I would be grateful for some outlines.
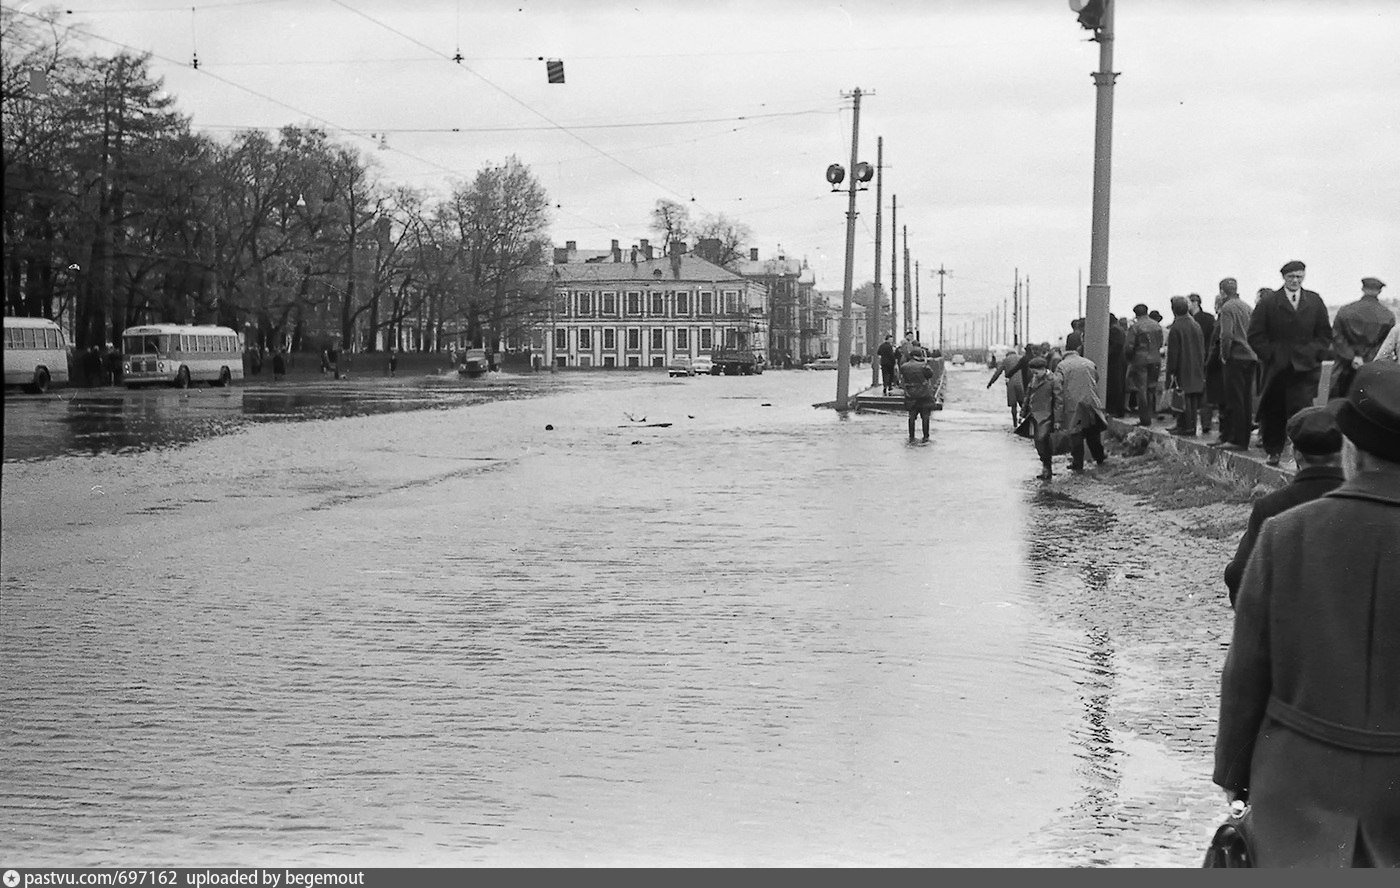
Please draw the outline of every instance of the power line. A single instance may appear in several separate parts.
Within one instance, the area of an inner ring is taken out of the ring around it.
[[[571,124],[567,127],[572,130],[596,130],[662,127],[734,122],[831,113],[817,110],[792,112],[777,112],[766,114],[680,120],[625,123],[583,124]],[[498,127],[421,127],[381,128],[373,131],[392,134],[498,133],[557,131],[562,125],[544,126]],[[225,124],[202,124],[205,128],[218,129],[260,129],[265,127],[260,126]]]

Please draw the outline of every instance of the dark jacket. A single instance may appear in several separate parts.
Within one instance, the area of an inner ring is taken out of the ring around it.
[[[1265,521],[1241,583],[1232,638],[1222,675],[1214,782],[1230,791],[1246,792],[1253,811],[1255,850],[1260,867],[1353,865],[1361,846],[1376,866],[1400,866],[1400,581],[1400,471],[1373,471],[1357,475],[1323,497],[1299,505]]]
[[[1164,336],[1162,327],[1148,316],[1136,317],[1127,330],[1127,342],[1126,346],[1130,366],[1137,368],[1153,365],[1160,365],[1162,359],[1161,350],[1164,343]]]
[[[1189,314],[1175,315],[1167,337],[1167,373],[1174,386],[1188,394],[1203,393],[1205,382],[1204,365],[1205,359],[1204,344],[1200,328]]]
[[[1224,570],[1224,579],[1228,589],[1230,605],[1234,607],[1245,568],[1264,521],[1297,505],[1320,497],[1341,485],[1346,480],[1341,467],[1325,466],[1311,466],[1299,470],[1288,485],[1254,501],[1246,530],[1239,542],[1235,556]]]
[[[1251,314],[1247,340],[1261,361],[1263,377],[1261,391],[1278,375],[1289,368],[1304,373],[1319,371],[1322,361],[1330,355],[1332,331],[1327,308],[1316,292],[1302,289],[1296,311],[1290,304],[1284,290],[1281,288],[1262,298]]]
[[[878,347],[877,352],[881,365],[884,366],[893,367],[896,362],[896,352],[893,343],[889,341],[885,341]]]

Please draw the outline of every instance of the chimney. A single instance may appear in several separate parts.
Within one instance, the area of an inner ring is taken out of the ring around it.
[[[638,256],[639,252],[638,247],[634,245],[630,249],[630,261],[633,266],[636,267],[638,263]]]
[[[670,251],[671,255],[676,256],[686,254],[686,242],[683,240],[675,240],[671,242]]]
[[[613,262],[617,263],[621,263],[621,252],[618,240],[614,239],[611,242],[611,249]]]
[[[640,239],[640,247],[643,258],[649,261],[654,258],[653,251],[648,239]]]
[[[553,251],[553,258],[554,264],[567,264],[569,257],[569,248],[555,247]]]
[[[684,252],[684,243],[676,240],[672,245],[669,258],[672,271],[674,278],[678,280],[681,278],[681,272],[682,256]]]
[[[569,253],[575,253],[577,250],[577,242],[569,239],[566,243],[566,248]]]
[[[759,260],[759,249],[755,247],[750,249],[750,260],[755,262]]]

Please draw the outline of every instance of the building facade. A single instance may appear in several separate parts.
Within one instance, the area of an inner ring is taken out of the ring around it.
[[[540,270],[540,284],[554,291],[550,313],[532,330],[531,349],[546,365],[563,368],[664,367],[675,357],[708,355],[716,348],[747,348],[759,353],[767,352],[768,318],[767,291],[762,285],[686,251],[682,243],[673,244],[668,256],[657,258],[647,241],[623,254],[615,240],[611,250],[580,255],[572,242],[554,251],[554,263]]]

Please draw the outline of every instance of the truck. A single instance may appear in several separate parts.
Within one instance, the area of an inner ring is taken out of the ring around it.
[[[739,347],[717,348],[712,350],[711,358],[712,362],[711,375],[751,375],[764,372],[761,358],[746,347]]]

